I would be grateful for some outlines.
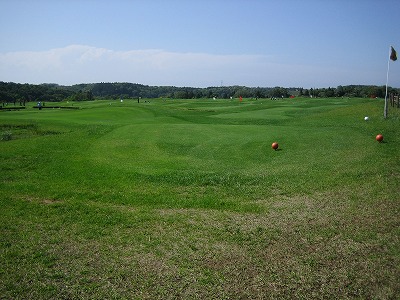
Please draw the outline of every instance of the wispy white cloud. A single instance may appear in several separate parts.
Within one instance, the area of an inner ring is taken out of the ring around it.
[[[138,82],[148,84],[195,85],[207,85],[218,82],[226,77],[231,78],[230,72],[238,72],[256,67],[266,57],[251,55],[218,55],[199,53],[176,53],[159,50],[153,50],[114,51],[108,49],[79,45],[72,45],[67,47],[38,52],[20,52],[0,53],[0,80],[21,82],[22,81],[38,83],[45,82],[56,82],[67,84],[83,82],[116,81]]]
[[[66,47],[42,51],[31,51],[0,53],[0,81],[7,81],[37,83],[52,83],[67,84],[98,82],[132,82],[153,85],[167,85],[200,87],[221,85],[221,81],[226,85],[269,86],[316,86],[320,85],[325,86],[346,83],[346,80],[357,85],[358,81],[352,79],[363,77],[361,72],[350,71],[331,68],[327,70],[322,67],[276,63],[272,56],[258,55],[225,55],[202,53],[186,53],[170,52],[158,49],[142,50],[119,51],[82,45],[71,45]]]

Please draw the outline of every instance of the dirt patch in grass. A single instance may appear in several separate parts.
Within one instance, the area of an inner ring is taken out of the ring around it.
[[[23,198],[24,200],[29,202],[43,204],[47,205],[58,204],[62,203],[65,201],[58,199],[42,198],[38,198],[27,196]]]

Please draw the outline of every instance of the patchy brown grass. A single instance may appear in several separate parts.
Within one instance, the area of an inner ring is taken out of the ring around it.
[[[19,266],[3,265],[3,269],[12,272],[12,281],[7,282],[2,291],[13,291],[13,294],[4,294],[5,298],[21,299],[26,298],[72,298],[89,299],[97,298],[140,299],[317,299],[326,298],[355,299],[394,299],[400,294],[399,249],[399,212],[398,199],[360,200],[365,195],[361,187],[359,191],[344,191],[319,193],[314,195],[278,196],[268,199],[259,199],[256,204],[265,206],[265,213],[248,213],[218,210],[194,209],[164,209],[145,210],[127,205],[91,201],[86,203],[84,210],[86,214],[94,213],[99,218],[120,216],[121,223],[88,223],[78,217],[67,222],[41,222],[40,218],[47,219],[57,210],[44,207],[45,215],[39,214],[25,227],[19,227],[24,233],[13,250],[5,256],[18,255]],[[57,200],[27,199],[31,205],[49,205],[56,203],[73,217],[78,208]],[[55,215],[55,220],[63,217]]]
[[[399,223],[397,216],[398,209],[396,201],[386,200],[379,201],[372,205],[353,202],[343,195],[326,193],[321,195],[293,197],[281,197],[270,204],[269,212],[263,215],[188,210],[160,211],[163,216],[177,215],[208,236],[195,246],[198,251],[189,253],[192,260],[202,269],[207,269],[223,277],[223,294],[238,298],[317,298],[324,297],[385,299],[395,297],[399,292],[399,283],[396,278],[399,274],[399,254],[393,255],[400,243],[396,234]]]
[[[63,202],[63,200],[57,199],[40,198],[36,198],[31,196],[26,196],[22,198],[26,201],[37,203],[49,205],[54,204],[58,204]]]

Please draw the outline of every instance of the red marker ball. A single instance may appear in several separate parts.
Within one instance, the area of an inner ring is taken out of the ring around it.
[[[277,150],[279,146],[277,142],[273,142],[272,145],[272,149]]]
[[[376,140],[379,142],[382,142],[383,140],[383,135],[379,134],[376,136]]]

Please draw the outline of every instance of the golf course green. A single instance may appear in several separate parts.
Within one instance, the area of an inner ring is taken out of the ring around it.
[[[390,107],[389,118],[383,119],[383,99],[341,98],[295,98],[291,99],[196,100],[144,99],[139,103],[135,100],[104,100],[56,103],[61,107],[74,107],[78,109],[50,108],[37,109],[29,102],[24,110],[0,110],[0,299],[397,299],[400,292],[400,109]],[[381,143],[375,139],[379,133],[385,137]],[[280,143],[277,151],[271,148],[273,142]]]

